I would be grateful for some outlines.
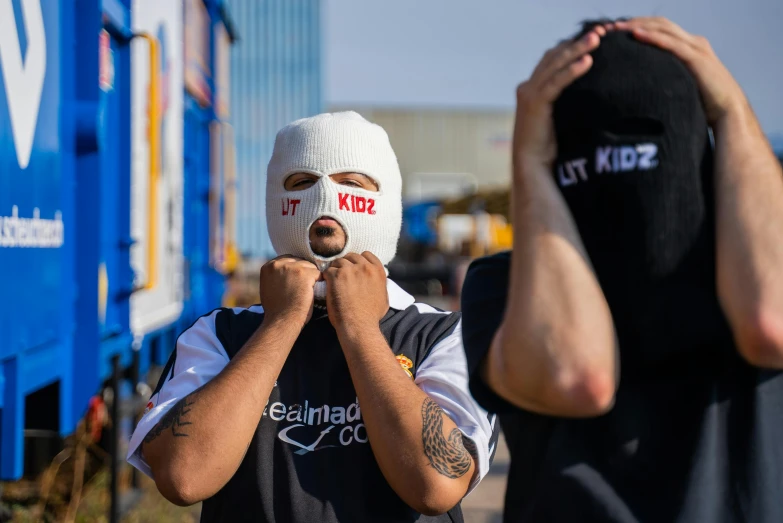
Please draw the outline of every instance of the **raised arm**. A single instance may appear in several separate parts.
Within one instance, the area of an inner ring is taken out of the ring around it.
[[[604,28],[598,27],[577,41],[563,43],[546,54],[528,81],[520,85],[517,91],[517,106],[513,145],[513,225],[515,233],[510,266],[510,283],[505,317],[490,347],[482,372],[485,381],[497,394],[521,408],[544,414],[575,417],[599,415],[613,405],[619,365],[614,328],[609,308],[592,268],[572,217],[553,179],[552,174],[556,151],[552,118],[552,104],[566,86],[588,71],[593,62],[588,53],[599,45]]]
[[[783,172],[741,88],[715,54],[705,38],[689,34],[672,22],[661,18],[641,18],[618,24],[621,28],[632,30],[637,38],[670,51],[683,61],[697,80],[715,139],[715,181],[717,244],[717,286],[722,307],[732,328],[740,352],[748,362],[756,366],[783,369],[783,237]]]
[[[313,286],[320,273],[312,263],[285,257],[271,261],[261,269],[261,301],[265,307],[263,323],[219,374],[174,405],[145,437],[142,446],[142,453],[151,470],[158,489],[171,502],[180,505],[190,505],[214,495],[229,481],[241,463],[262,415],[275,381],[295,341],[312,312]],[[180,379],[193,379],[191,369],[184,368]],[[186,338],[182,343],[200,343]]]
[[[419,388],[401,368],[380,329],[379,322],[388,309],[385,272],[381,263],[370,252],[362,255],[351,254],[335,262],[325,274],[327,285],[327,309],[342,346],[359,400],[370,445],[384,477],[397,494],[412,508],[426,515],[442,514],[454,507],[466,494],[477,469],[477,451],[472,440],[467,438],[436,401]]]

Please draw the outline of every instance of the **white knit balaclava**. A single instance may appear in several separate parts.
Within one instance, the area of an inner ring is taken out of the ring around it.
[[[322,271],[328,268],[330,262],[349,253],[372,252],[386,266],[395,256],[402,220],[401,177],[397,160],[386,133],[383,128],[366,120],[355,112],[325,113],[295,121],[278,132],[267,172],[266,207],[268,232],[277,255],[289,254],[313,261]],[[346,235],[346,244],[341,254],[328,258],[318,256],[312,251],[309,240],[310,226],[321,217],[330,217],[341,225]],[[335,183],[329,175],[348,172],[360,173],[370,177],[378,186],[377,192]],[[283,184],[290,175],[303,172],[319,176],[317,183],[302,191],[287,191]],[[315,290],[317,298],[325,298],[325,283],[320,281]]]

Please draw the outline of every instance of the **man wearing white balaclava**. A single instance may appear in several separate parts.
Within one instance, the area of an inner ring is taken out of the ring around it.
[[[129,462],[154,478],[161,493],[176,504],[203,502],[202,521],[330,522],[347,521],[463,521],[459,502],[487,473],[497,437],[494,420],[469,395],[459,313],[446,313],[420,303],[387,278],[386,266],[394,256],[401,226],[401,178],[397,160],[384,130],[352,112],[320,115],[292,122],[278,133],[267,173],[266,213],[270,237],[279,256],[260,269],[260,306],[214,310],[181,335],[170,361],[130,442]]]
[[[324,114],[296,121],[285,127],[278,133],[272,157],[267,170],[266,210],[269,235],[278,254],[291,254],[317,262],[324,258],[314,254],[307,243],[307,233],[311,224],[320,216],[331,216],[346,229],[348,240],[344,251],[359,253],[371,250],[386,266],[394,256],[400,231],[402,214],[401,191],[401,177],[396,157],[384,130],[353,112],[333,114]],[[350,172],[364,174],[378,185],[378,191],[370,193],[364,189],[330,183],[330,175]],[[317,183],[306,191],[286,191],[285,178],[300,171],[317,175]],[[289,202],[301,200],[295,209]]]
[[[277,136],[272,157],[267,170],[266,211],[269,235],[276,253],[296,256],[312,261],[322,270],[333,260],[347,253],[372,252],[386,266],[395,255],[401,226],[402,211],[401,194],[401,177],[396,157],[385,132],[380,126],[370,123],[355,112],[320,115],[296,121],[283,128]],[[346,239],[343,249],[337,254],[314,252],[309,236],[310,227],[320,218],[332,219],[344,232]],[[373,181],[374,190],[336,183],[329,176],[355,172]],[[285,180],[296,173],[306,173],[313,176],[312,183],[303,190],[287,190]],[[316,297],[325,298],[323,285],[316,285]]]

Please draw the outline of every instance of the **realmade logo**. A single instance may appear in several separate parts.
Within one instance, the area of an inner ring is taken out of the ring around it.
[[[27,41],[26,57],[22,55],[15,17],[11,0],[0,0],[0,61],[17,157],[20,168],[25,169],[29,164],[39,111],[46,69],[46,41],[40,0],[21,0],[22,15]]]

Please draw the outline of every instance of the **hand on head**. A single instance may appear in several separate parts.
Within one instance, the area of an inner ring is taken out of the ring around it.
[[[529,79],[517,87],[517,107],[513,147],[514,164],[531,161],[551,167],[557,155],[557,149],[552,119],[552,106],[564,89],[589,71],[593,63],[590,53],[601,45],[601,39],[610,31],[628,31],[638,40],[670,52],[684,63],[697,82],[709,124],[715,126],[730,111],[743,108],[747,103],[741,88],[715,54],[707,40],[703,37],[690,34],[671,21],[659,17],[651,18],[641,17],[628,20],[597,24],[577,39],[565,41],[546,52]]]
[[[535,162],[551,166],[555,159],[557,153],[552,116],[553,103],[565,88],[588,71],[593,63],[589,53],[600,45],[600,38],[606,34],[606,27],[597,26],[580,38],[563,42],[546,52],[529,79],[518,86],[516,95],[517,105],[512,154],[515,165],[528,162]]]
[[[705,37],[690,34],[671,21],[661,17],[641,17],[625,21],[619,21],[614,24],[618,30],[630,31],[638,40],[671,52],[685,64],[698,83],[708,120],[711,125],[716,125],[725,114],[735,108],[744,106],[745,98],[740,86],[717,57],[708,41]]]

